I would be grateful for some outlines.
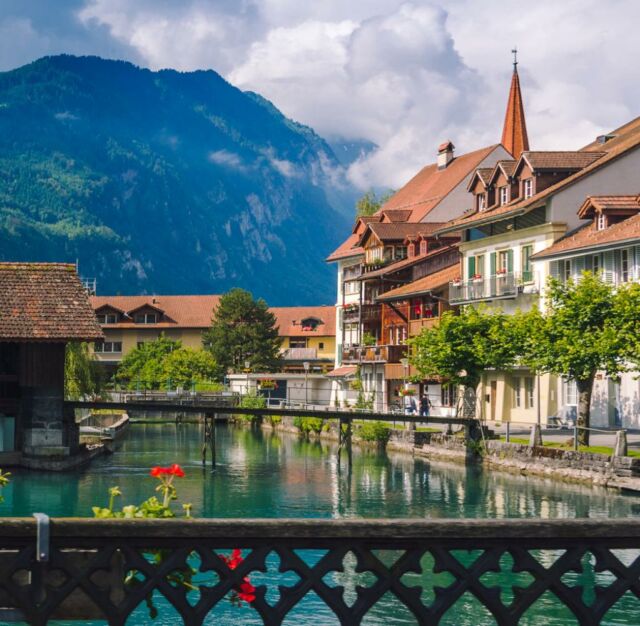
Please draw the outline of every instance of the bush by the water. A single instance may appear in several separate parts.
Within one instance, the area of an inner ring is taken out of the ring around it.
[[[242,408],[266,408],[267,399],[254,393],[253,394],[249,394],[242,397],[238,406]],[[260,421],[260,416],[251,414],[235,414],[234,419],[238,421],[244,421],[253,423]]]
[[[378,421],[368,421],[359,426],[356,434],[361,440],[369,442],[377,442],[385,445],[388,442],[391,432],[389,427],[382,422]]]
[[[300,430],[302,434],[307,435],[312,432],[316,434],[320,434],[322,432],[324,421],[322,418],[307,417],[301,417],[299,416],[294,418],[293,422],[294,426]]]

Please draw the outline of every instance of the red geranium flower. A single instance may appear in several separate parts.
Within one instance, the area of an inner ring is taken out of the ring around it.
[[[239,599],[248,603],[254,602],[256,598],[255,593],[255,588],[249,581],[248,577],[245,577],[243,582],[240,586],[240,590],[238,591],[238,595]]]
[[[185,474],[181,467],[177,464],[173,464],[169,469],[169,473],[175,476],[179,477],[183,477],[186,475]]]

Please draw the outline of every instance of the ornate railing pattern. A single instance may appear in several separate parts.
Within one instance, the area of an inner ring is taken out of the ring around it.
[[[249,575],[256,588],[256,601],[241,611],[257,611],[266,625],[279,625],[311,591],[346,625],[355,626],[387,593],[393,596],[422,624],[437,624],[464,594],[474,596],[491,614],[499,625],[515,624],[542,595],[550,591],[583,625],[600,624],[607,611],[628,592],[640,598],[640,520],[382,520],[102,520],[52,519],[47,560],[36,560],[36,524],[31,519],[4,519],[0,538],[0,620],[4,623],[21,617],[31,624],[45,624],[48,618],[97,618],[82,605],[84,595],[112,625],[120,625],[155,589],[165,597],[187,625],[199,625]],[[207,582],[193,578],[197,588],[190,592],[171,582],[172,574],[184,568],[195,560],[202,576],[210,575]],[[245,559],[233,570],[218,556],[240,547]],[[279,556],[279,566],[266,586],[256,582],[261,572],[266,572],[273,555]],[[129,587],[121,585],[125,573],[138,572],[139,585]],[[155,563],[148,555],[151,548],[164,550],[164,560]],[[310,562],[300,551],[315,550],[317,558]],[[276,600],[266,592],[273,585],[280,591]],[[506,570],[508,575],[497,584],[495,574]],[[473,551],[474,559],[459,557],[462,551]],[[629,623],[640,623],[640,616],[631,614]],[[347,599],[346,587],[351,587],[351,599]],[[351,558],[351,570],[344,564]],[[362,584],[365,575],[370,584]]]

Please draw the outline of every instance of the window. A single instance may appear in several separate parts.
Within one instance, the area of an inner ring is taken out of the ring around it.
[[[143,341],[138,341],[136,345],[137,345],[137,348],[142,348],[144,346],[145,342]]]
[[[520,384],[521,386],[521,381],[520,377],[513,377],[513,401],[512,408],[521,408],[522,402],[521,391]]]
[[[564,388],[564,399],[566,405],[577,405],[578,394],[577,391],[577,386],[575,380],[571,379],[565,381]]]
[[[569,280],[571,277],[571,260],[565,260],[564,263],[564,269],[562,274],[562,278],[565,282]]]
[[[319,320],[315,318],[306,318],[301,321],[302,331],[315,331],[319,324]]]
[[[307,346],[307,339],[306,337],[304,338],[290,338],[289,343],[289,347],[292,348],[306,348]]]
[[[533,408],[535,403],[534,398],[534,391],[535,385],[533,377],[525,377],[525,398],[526,408]]]
[[[498,262],[497,273],[502,274],[511,273],[513,270],[513,250],[503,250],[498,252]]]
[[[607,222],[606,215],[599,213],[597,217],[597,230],[602,230],[606,229],[607,225]]]
[[[529,282],[533,281],[533,273],[532,268],[531,257],[533,253],[533,245],[524,245],[521,250],[521,256],[522,278],[524,282]]]
[[[533,196],[533,180],[532,178],[528,178],[523,181],[523,191],[524,199],[527,199]]]
[[[594,275],[596,275],[600,273],[601,269],[601,259],[600,255],[594,255],[592,259],[592,270]]]
[[[503,186],[499,188],[499,191],[500,205],[506,205],[509,201],[509,190],[508,186]]]
[[[318,346],[320,350],[323,350],[324,348],[324,342],[319,342]]]
[[[629,249],[623,249],[620,251],[621,265],[620,264],[621,271],[621,275],[620,277],[622,282],[629,282]]]
[[[395,251],[395,259],[403,259],[407,257],[407,247],[405,246],[396,246]]]
[[[420,254],[422,255],[427,253],[427,240],[424,240],[424,239],[420,241]]]
[[[122,342],[103,342],[99,343],[94,343],[94,352],[99,353],[122,353]]]
[[[156,313],[143,313],[141,314],[136,314],[134,317],[134,322],[137,324],[153,324],[157,323],[157,317]]]
[[[477,209],[478,211],[482,211],[486,209],[486,195],[483,193],[477,195]]]
[[[455,406],[456,402],[456,387],[453,385],[443,385],[441,388],[441,403],[443,407],[451,407]]]
[[[117,322],[117,315],[115,314],[98,314],[97,316],[97,320],[99,324],[116,324]]]

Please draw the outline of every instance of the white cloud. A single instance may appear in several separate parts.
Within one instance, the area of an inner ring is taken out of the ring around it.
[[[208,156],[209,160],[213,163],[226,166],[237,169],[244,169],[244,166],[241,157],[235,153],[224,149],[210,152]]]
[[[539,0],[534,3],[522,0],[407,0],[325,0],[313,3],[289,0],[61,0],[59,15],[41,7],[33,18],[16,3],[7,15],[0,9],[0,48],[11,61],[61,50],[62,44],[69,52],[104,53],[110,40],[115,51],[152,68],[171,67],[183,70],[213,68],[244,89],[255,90],[274,102],[285,114],[316,129],[320,134],[369,139],[381,148],[352,167],[350,176],[357,184],[398,186],[434,157],[437,144],[450,137],[462,152],[499,141],[510,76],[510,50],[516,43],[521,51],[520,71],[531,143],[533,148],[574,148],[589,142],[594,135],[621,124],[639,113],[640,82],[635,79],[633,62],[640,48],[636,32],[640,14],[640,4],[635,0]]]

